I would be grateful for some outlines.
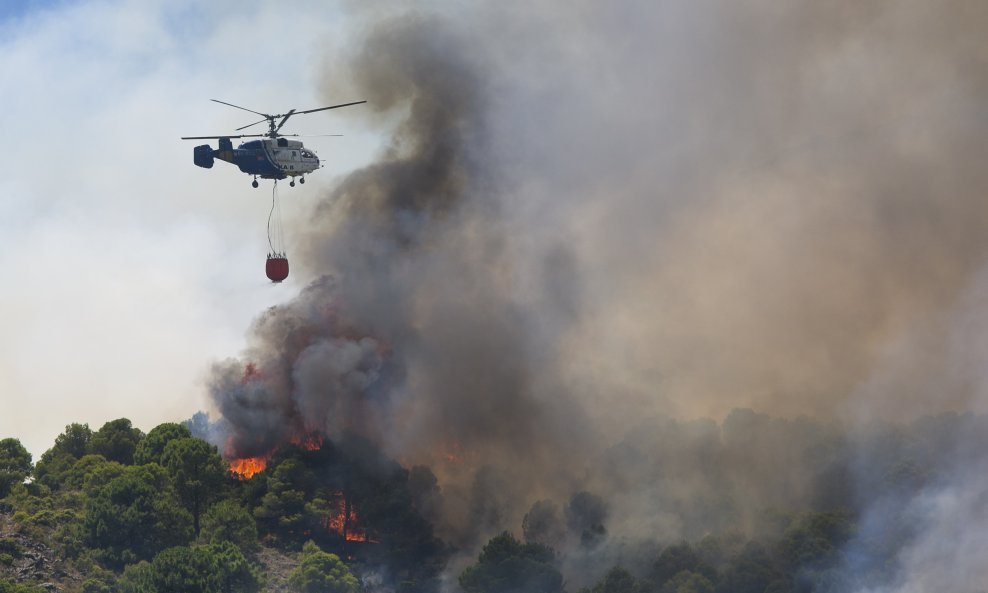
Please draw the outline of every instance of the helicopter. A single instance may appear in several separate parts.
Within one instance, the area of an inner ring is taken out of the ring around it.
[[[218,148],[214,149],[208,144],[194,147],[193,164],[205,168],[213,168],[214,158],[237,165],[241,171],[253,176],[252,187],[257,188],[259,184],[256,178],[279,180],[291,177],[290,186],[295,187],[295,177],[299,177],[299,183],[305,183],[304,175],[321,167],[320,161],[315,152],[304,147],[301,141],[287,139],[299,134],[279,134],[280,130],[290,117],[365,103],[365,100],[300,111],[293,109],[283,114],[267,114],[215,99],[211,101],[260,115],[263,119],[241,127],[234,131],[239,131],[264,122],[268,123],[268,133],[262,134],[181,137],[185,140],[219,139]],[[265,138],[241,143],[235,150],[232,144],[232,139]]]

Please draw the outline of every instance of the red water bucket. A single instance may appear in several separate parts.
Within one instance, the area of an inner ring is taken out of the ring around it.
[[[289,264],[287,258],[282,255],[268,255],[266,266],[266,275],[273,283],[280,283],[288,277],[289,273]]]

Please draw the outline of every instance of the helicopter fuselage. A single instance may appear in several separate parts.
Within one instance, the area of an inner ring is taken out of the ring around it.
[[[229,138],[219,138],[219,148],[214,150],[210,145],[197,146],[194,150],[194,163],[200,167],[211,168],[214,158],[236,165],[242,172],[266,179],[284,179],[288,177],[302,176],[319,168],[320,162],[315,152],[304,147],[302,142],[281,137],[253,140],[242,143],[235,150]]]

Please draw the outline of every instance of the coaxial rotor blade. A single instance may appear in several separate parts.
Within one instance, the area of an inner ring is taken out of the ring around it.
[[[226,102],[214,99],[210,99],[212,101],[229,106],[243,110],[263,116],[267,119],[268,118],[272,117],[272,116],[246,108],[239,106]]]
[[[294,114],[296,110],[292,108],[286,115],[285,113],[283,118],[278,125],[274,128],[274,132],[278,132],[290,117]]]
[[[263,119],[241,127],[237,128],[236,127],[236,131],[242,130],[249,127],[256,125],[260,123],[263,123],[270,120],[266,119]]]
[[[181,139],[186,140],[213,139],[224,139],[222,138],[231,139],[247,138],[258,137],[264,137],[268,135],[264,134],[252,134],[250,135],[233,135],[211,136],[180,137]]]
[[[325,107],[308,110],[294,112],[297,114],[304,114],[327,110],[339,108],[359,104],[365,103],[368,101],[364,100],[363,101],[359,101],[341,104]]]

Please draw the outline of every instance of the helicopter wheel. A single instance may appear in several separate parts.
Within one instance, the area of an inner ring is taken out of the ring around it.
[[[257,188],[259,185],[257,180],[255,179],[254,179],[251,184],[253,188]]]
[[[299,178],[299,183],[302,184],[306,183],[305,182],[304,176]]]
[[[295,187],[295,182],[293,179],[290,183],[290,185],[291,187]]]

